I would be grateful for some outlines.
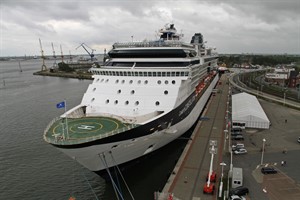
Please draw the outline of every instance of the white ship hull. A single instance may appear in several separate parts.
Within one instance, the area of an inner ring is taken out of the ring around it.
[[[60,148],[64,146],[57,146],[61,151],[69,156],[74,159],[85,167],[92,171],[100,171],[113,166],[125,163],[143,156],[160,148],[164,146],[179,137],[187,131],[195,123],[206,104],[210,96],[213,89],[216,85],[219,79],[219,75],[216,75],[206,90],[202,95],[194,107],[191,111],[188,116],[178,123],[161,131],[152,133],[152,134],[137,138],[133,139],[126,140],[113,143],[99,144],[84,147],[68,148]]]

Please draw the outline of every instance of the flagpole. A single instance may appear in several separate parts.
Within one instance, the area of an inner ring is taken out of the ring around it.
[[[65,99],[64,101],[65,105],[64,109],[65,107],[65,113],[66,127],[67,139],[69,139],[68,127],[67,116],[66,111],[67,113],[67,104]]]

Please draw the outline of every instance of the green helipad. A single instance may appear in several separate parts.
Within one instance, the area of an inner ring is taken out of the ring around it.
[[[112,134],[117,132],[121,132],[123,130],[132,128],[132,124],[125,124],[118,120],[113,118],[103,117],[84,117],[86,118],[68,119],[60,119],[53,123],[53,125],[46,131],[45,135],[45,139],[51,142],[55,142],[56,143],[60,140],[64,138],[65,140],[70,141],[81,143],[82,140],[87,141],[94,139],[105,137],[109,134]]]

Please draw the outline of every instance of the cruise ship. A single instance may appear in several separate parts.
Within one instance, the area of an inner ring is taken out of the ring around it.
[[[206,47],[201,33],[195,33],[190,43],[182,41],[183,34],[178,34],[174,24],[168,24],[163,28],[159,30],[160,38],[152,41],[130,42],[113,44],[111,49],[107,54],[105,62],[98,68],[94,67],[89,70],[93,73],[93,81],[88,87],[79,105],[67,111],[62,115],[52,120],[44,131],[44,140],[60,150],[90,170],[96,172],[100,172],[114,166],[127,163],[140,158],[166,145],[182,135],[195,123],[203,109],[219,79],[219,75],[216,70],[217,66],[218,55],[213,48]]]

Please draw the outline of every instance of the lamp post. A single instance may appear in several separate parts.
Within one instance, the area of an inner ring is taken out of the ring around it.
[[[226,141],[228,137],[228,131],[226,128],[224,131],[224,152],[226,148]]]
[[[263,163],[263,158],[265,149],[265,145],[266,139],[265,138],[261,141],[263,141],[262,151],[261,160],[261,166]]]
[[[221,179],[219,191],[219,197],[222,197],[223,189],[223,174],[224,176],[223,171],[224,166],[226,166],[226,163],[223,162],[219,164],[222,166],[221,171]]]

